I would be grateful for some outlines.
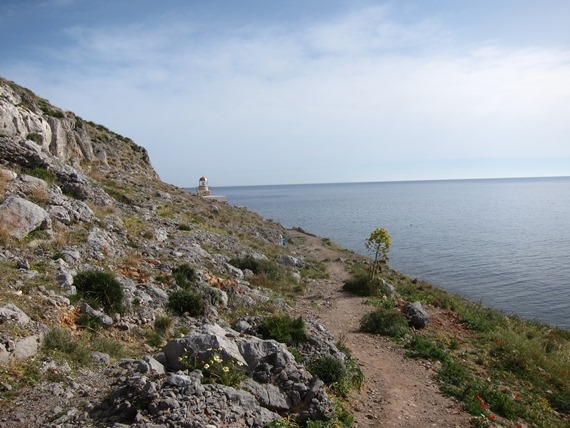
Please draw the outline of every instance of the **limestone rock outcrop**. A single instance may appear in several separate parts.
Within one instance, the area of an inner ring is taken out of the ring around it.
[[[7,137],[22,144],[26,141],[31,141],[38,145],[41,151],[80,171],[98,169],[104,172],[120,169],[132,175],[145,176],[149,179],[158,180],[158,176],[150,164],[150,160],[146,149],[137,145],[129,139],[112,132],[102,126],[83,120],[71,112],[65,111],[51,105],[48,101],[37,96],[30,91],[0,77],[0,137]],[[5,152],[0,156],[5,159]],[[0,145],[4,145],[5,139]]]
[[[36,229],[46,230],[51,230],[51,219],[47,211],[35,204],[25,199],[15,196],[10,196],[0,204],[0,218],[2,218],[2,227],[13,237],[20,239]]]

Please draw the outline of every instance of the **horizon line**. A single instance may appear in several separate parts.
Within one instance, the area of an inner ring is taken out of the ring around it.
[[[461,181],[473,181],[496,180],[512,180],[535,179],[545,179],[570,178],[570,175],[554,175],[552,176],[524,176],[502,177],[485,177],[463,178],[446,178],[424,179],[383,180],[377,181],[358,181],[336,182],[317,182],[295,183],[254,184],[228,185],[216,185],[217,188],[242,187],[253,187],[276,186],[293,186],[316,185],[333,185],[356,184],[390,183],[405,183],[428,182]],[[188,190],[197,186],[184,186],[182,187]]]

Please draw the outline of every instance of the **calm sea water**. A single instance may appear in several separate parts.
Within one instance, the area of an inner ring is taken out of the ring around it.
[[[230,204],[246,207],[289,228],[296,226],[323,237],[327,237],[344,247],[369,256],[363,242],[376,227],[385,227],[391,234],[390,265],[403,273],[426,280],[471,300],[531,319],[537,319],[570,330],[570,177],[549,178],[360,183],[230,187],[215,188],[215,193],[226,195]]]

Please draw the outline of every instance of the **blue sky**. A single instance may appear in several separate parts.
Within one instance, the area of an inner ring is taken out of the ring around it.
[[[299,1],[237,0],[3,0],[0,4],[0,75],[28,88],[62,108],[103,125],[147,148],[154,166],[164,182],[192,188],[204,174],[213,186],[570,175],[570,2],[566,0],[481,0],[477,1],[427,0],[372,1],[312,0]]]

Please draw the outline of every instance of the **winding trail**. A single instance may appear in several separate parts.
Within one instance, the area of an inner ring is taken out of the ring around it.
[[[354,427],[391,427],[422,428],[428,427],[459,428],[469,427],[470,415],[462,411],[459,404],[455,401],[442,395],[434,378],[434,371],[430,362],[405,358],[403,350],[384,337],[359,332],[360,319],[372,309],[364,303],[364,298],[352,296],[342,290],[343,281],[349,277],[345,267],[346,258],[359,258],[359,256],[324,245],[322,238],[306,234],[296,230],[289,230],[289,234],[301,254],[324,262],[331,279],[323,280],[314,280],[305,296],[297,300],[294,310],[296,314],[319,321],[351,350],[353,358],[358,362],[365,377],[365,381],[362,388],[351,395],[349,402],[355,421]]]

